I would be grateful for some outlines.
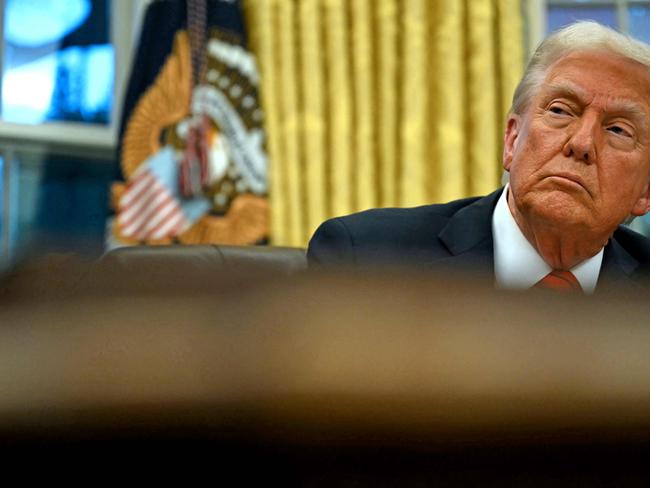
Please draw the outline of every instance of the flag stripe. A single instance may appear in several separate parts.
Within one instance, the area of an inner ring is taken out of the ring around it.
[[[157,178],[150,170],[144,169],[135,175],[133,180],[127,185],[127,189],[120,201],[120,212],[118,216],[118,224],[123,235],[128,238],[135,238],[139,240],[152,239],[159,239],[176,235],[189,224],[178,202],[171,193]]]
[[[150,191],[145,194],[128,209],[121,214],[122,218],[122,226],[126,228],[136,224],[148,215],[146,214],[152,206],[157,206],[160,201],[165,198],[168,194],[164,187],[155,182],[150,189]]]
[[[138,235],[141,235],[146,238],[149,231],[156,226],[158,222],[166,217],[169,213],[176,212],[180,212],[178,205],[171,199],[167,198],[155,207],[152,207],[146,217],[142,219],[141,225],[133,232]]]
[[[169,213],[173,211],[178,210],[178,206],[174,200],[170,198],[167,198],[157,207],[154,215],[148,220],[146,225],[143,230],[147,234],[151,232]]]
[[[159,239],[167,235],[171,235],[171,231],[185,220],[181,212],[174,212],[169,218],[165,220],[158,230],[157,230],[151,234],[153,239]]]
[[[122,211],[121,216],[123,214],[122,221],[126,221],[130,220],[132,215],[139,212],[142,206],[151,195],[156,193],[161,188],[160,185],[157,185],[154,179],[147,187],[138,193],[135,197],[131,198],[130,202],[121,209]]]
[[[127,185],[127,188],[123,196],[120,201],[120,207],[121,209],[129,206],[132,201],[137,198],[139,194],[155,181],[154,176],[148,171],[143,171],[132,183]]]

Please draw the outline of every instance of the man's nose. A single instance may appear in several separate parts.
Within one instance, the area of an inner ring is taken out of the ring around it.
[[[596,144],[597,132],[600,125],[600,122],[595,114],[585,114],[573,123],[570,129],[572,131],[563,149],[563,154],[567,157],[572,157],[592,165],[596,160],[597,155],[596,150]]]

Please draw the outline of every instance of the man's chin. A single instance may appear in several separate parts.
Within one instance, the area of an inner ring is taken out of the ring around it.
[[[549,225],[577,227],[582,227],[589,228],[590,222],[590,218],[593,214],[589,207],[585,205],[582,198],[573,194],[560,191],[547,192],[531,194],[528,202],[524,202],[524,205],[527,209],[526,213],[530,218],[538,220]]]

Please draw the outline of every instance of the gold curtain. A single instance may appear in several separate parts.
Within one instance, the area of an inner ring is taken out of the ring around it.
[[[523,65],[522,24],[519,0],[246,0],[245,5],[252,48],[258,57],[261,76],[261,96],[266,115],[269,154],[272,242],[277,245],[305,246],[316,227],[327,218],[377,206],[411,206],[488,193],[499,186],[503,122]]]

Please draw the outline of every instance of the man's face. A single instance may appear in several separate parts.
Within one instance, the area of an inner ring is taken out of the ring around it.
[[[514,200],[515,214],[529,224],[533,222],[561,228],[587,236],[603,237],[603,243],[628,215],[642,215],[650,210],[650,75],[646,67],[634,61],[603,52],[577,52],[564,57],[550,67],[542,84],[524,114],[510,116],[506,130],[504,150],[504,168],[510,172],[511,196]]]

